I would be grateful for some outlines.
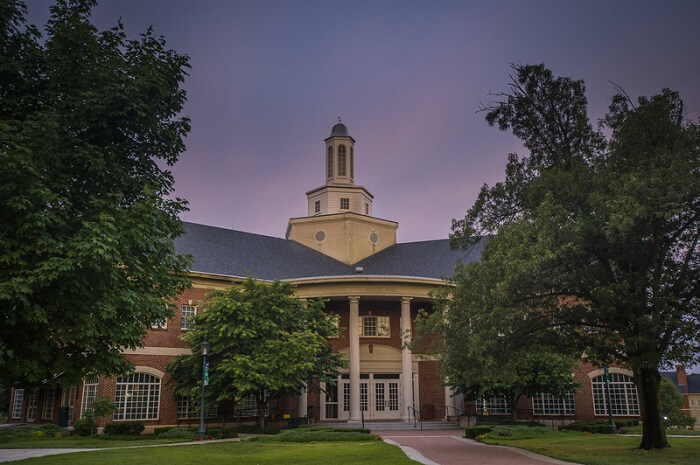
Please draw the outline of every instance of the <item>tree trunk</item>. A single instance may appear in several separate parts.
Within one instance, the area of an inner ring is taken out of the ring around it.
[[[260,394],[260,393],[256,395],[256,400],[258,413],[257,420],[257,425],[261,433],[265,426],[265,397],[264,393]]]
[[[642,441],[638,448],[648,450],[669,447],[662,418],[660,395],[660,388],[661,376],[656,368],[644,368],[634,371],[640,398],[641,409],[643,424],[643,434]]]

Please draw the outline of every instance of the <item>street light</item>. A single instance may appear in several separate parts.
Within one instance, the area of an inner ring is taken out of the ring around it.
[[[204,394],[205,386],[207,386],[209,381],[209,374],[208,365],[206,361],[206,357],[210,348],[210,344],[206,341],[202,341],[200,346],[203,359],[203,375],[201,395],[200,414],[200,425],[199,429],[197,433],[201,436],[206,433],[205,422],[204,424],[205,416],[205,401]]]
[[[616,430],[616,426],[613,420],[613,416],[612,411],[610,395],[610,376],[609,369],[608,365],[605,365],[604,368],[605,385],[606,393],[606,401],[609,421],[609,425],[611,426],[613,432],[617,431]]]

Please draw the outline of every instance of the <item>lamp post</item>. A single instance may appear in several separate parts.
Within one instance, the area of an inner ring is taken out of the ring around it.
[[[200,413],[200,426],[197,432],[200,435],[204,435],[206,432],[205,423],[205,401],[204,394],[205,386],[207,386],[209,381],[208,365],[206,361],[206,357],[210,348],[210,344],[206,341],[202,341],[200,346],[203,359],[203,375],[201,396]]]
[[[609,419],[609,423],[612,428],[612,431],[615,432],[616,430],[616,426],[613,420],[613,416],[611,408],[610,389],[610,379],[609,368],[607,364],[604,368],[604,373],[606,393],[607,407],[608,415]]]

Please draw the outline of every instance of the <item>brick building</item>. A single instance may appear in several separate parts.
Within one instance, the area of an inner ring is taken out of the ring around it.
[[[671,381],[682,396],[684,401],[683,410],[695,418],[696,425],[700,424],[700,374],[687,374],[684,365],[676,365],[675,371],[661,372],[661,375]]]
[[[323,386],[324,394],[311,392],[270,406],[270,415],[311,416],[320,421],[409,420],[418,410],[426,419],[440,419],[457,414],[466,405],[441,383],[436,362],[413,352],[402,344],[402,335],[410,334],[418,309],[430,310],[429,293],[453,273],[456,263],[479,260],[483,243],[468,252],[450,250],[448,239],[396,244],[398,222],[372,217],[373,194],[354,182],[354,141],[343,124],[338,122],[325,142],[324,159],[325,184],[307,192],[308,216],[290,219],[284,239],[185,222],[185,233],[176,241],[177,252],[194,257],[190,274],[193,286],[178,297],[176,315],[167,321],[155,322],[144,340],[144,347],[125,353],[136,369],[130,376],[87,380],[81,385],[61,389],[52,387],[13,391],[10,408],[11,422],[53,421],[70,424],[79,417],[97,395],[110,395],[119,407],[111,421],[140,420],[151,426],[187,423],[198,417],[197,407],[174,396],[167,382],[166,365],[177,355],[189,352],[179,337],[188,329],[188,316],[199,312],[209,290],[222,289],[249,276],[265,281],[279,279],[294,283],[299,298],[328,298],[326,311],[339,315],[343,335],[330,341],[335,351],[343,354],[348,363],[334,385]],[[574,375],[583,387],[579,392],[558,400],[544,393],[533,399],[522,399],[517,407],[524,417],[571,419],[606,418],[602,371],[582,363]],[[637,394],[629,371],[612,368],[611,395],[613,414],[624,417],[640,415]],[[469,405],[477,414],[510,414],[503,399],[486,399]],[[255,403],[246,399],[231,413],[242,418],[256,416]],[[213,418],[223,414],[214,410],[206,413]]]

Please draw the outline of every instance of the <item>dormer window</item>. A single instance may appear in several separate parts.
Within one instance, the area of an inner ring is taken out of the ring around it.
[[[340,209],[343,210],[349,210],[349,198],[341,198],[340,201]]]
[[[346,161],[346,149],[345,145],[340,145],[338,148],[338,176],[347,176]]]
[[[327,178],[329,179],[333,177],[333,147],[329,145],[328,149],[327,158]]]

